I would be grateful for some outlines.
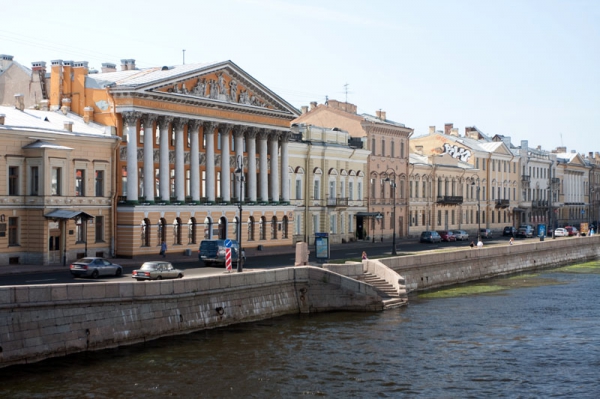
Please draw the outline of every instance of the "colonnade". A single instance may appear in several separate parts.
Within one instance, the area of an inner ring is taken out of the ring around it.
[[[183,202],[186,198],[186,180],[185,165],[188,158],[190,166],[190,186],[188,195],[193,202],[200,202],[201,195],[213,204],[216,200],[217,172],[216,168],[219,155],[221,172],[220,183],[220,199],[226,203],[231,202],[231,172],[237,168],[237,160],[242,159],[242,168],[247,170],[247,199],[237,183],[233,185],[235,197],[248,202],[289,202],[289,190],[288,167],[289,162],[288,145],[291,133],[283,128],[261,128],[235,124],[141,113],[134,111],[122,112],[127,141],[126,155],[127,171],[127,201],[139,201],[139,155],[143,157],[143,180],[145,200],[149,202],[155,201],[155,170],[154,125],[156,124],[160,137],[158,152],[158,178],[160,199],[164,201],[171,198],[170,176],[171,164],[174,164],[174,172],[175,200]],[[144,132],[143,148],[140,152],[138,146],[139,140],[137,131],[138,121],[142,121]],[[205,192],[200,192],[200,165],[205,166],[206,175]],[[220,152],[216,154],[214,137],[215,131],[221,133]],[[170,134],[173,128],[175,139],[173,157],[169,148]],[[199,129],[203,129],[205,146],[204,151],[200,152]],[[186,157],[185,144],[186,139],[185,131],[186,125],[189,136],[189,157]],[[233,135],[235,158],[231,160],[230,141]],[[246,157],[244,157],[244,141],[246,145]]]

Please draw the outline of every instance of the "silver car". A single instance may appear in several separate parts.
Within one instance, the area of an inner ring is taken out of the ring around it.
[[[452,232],[455,236],[457,241],[458,240],[461,241],[468,240],[469,236],[469,235],[466,231],[462,230],[452,230]]]
[[[86,257],[77,260],[70,265],[70,273],[75,277],[90,277],[95,279],[101,276],[121,276],[123,272],[122,266],[113,263],[105,259],[97,257]]]
[[[141,267],[141,268],[132,272],[132,277],[138,281],[153,280],[161,280],[164,278],[181,278],[184,276],[183,271],[174,268],[170,262],[160,261],[153,261],[149,262],[145,262]]]

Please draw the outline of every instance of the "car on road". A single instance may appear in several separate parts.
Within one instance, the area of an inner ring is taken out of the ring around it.
[[[576,236],[578,235],[578,231],[576,227],[572,226],[564,226],[565,230],[567,230],[568,234],[568,236]]]
[[[441,242],[441,238],[439,234],[435,231],[425,231],[421,233],[420,237],[419,242],[424,243],[432,243]]]
[[[493,238],[493,235],[491,229],[483,228],[479,230],[479,235],[482,239],[484,238],[489,239]]]
[[[517,229],[515,227],[511,226],[505,226],[502,234],[504,236],[510,236],[515,237],[517,233]]]
[[[75,277],[90,277],[95,279],[101,276],[121,276],[123,272],[122,266],[111,262],[103,258],[97,257],[83,257],[70,264],[70,273]]]
[[[569,235],[568,231],[564,228],[556,228],[554,231],[554,236],[557,237],[568,237]]]
[[[469,235],[466,231],[462,230],[452,230],[452,232],[458,241],[464,241],[469,239]]]
[[[170,278],[183,278],[185,274],[181,270],[174,268],[170,262],[160,261],[151,261],[149,262],[145,262],[139,269],[132,271],[132,277],[138,281],[153,280],[160,280]]]
[[[520,237],[525,238],[529,238],[533,237],[534,233],[534,228],[530,225],[521,225],[517,231],[516,237]]]
[[[438,231],[439,236],[440,234],[441,240],[441,241],[450,242],[456,241],[456,238],[452,232],[453,231]]]
[[[226,267],[226,252],[227,248],[231,248],[231,264],[238,264],[239,252],[239,243],[235,240],[211,239],[213,240],[205,240],[201,241],[198,251],[198,258],[206,266]],[[242,250],[242,260],[244,264],[246,261],[245,251]]]

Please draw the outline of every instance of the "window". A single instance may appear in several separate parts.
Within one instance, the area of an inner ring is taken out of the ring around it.
[[[295,199],[297,200],[301,200],[302,198],[302,180],[299,178],[297,178],[295,182]]]
[[[288,220],[287,216],[284,216],[282,220],[282,237],[283,239],[287,239],[288,237],[288,231],[289,227],[288,224]]]
[[[86,238],[85,225],[84,225],[87,221],[80,217],[76,221],[76,242],[79,243],[84,243],[86,242]]]
[[[375,138],[372,138],[371,145],[371,152],[374,156],[375,155],[376,143],[376,142]]]
[[[104,216],[96,216],[95,219],[95,241],[98,242],[103,242],[104,240]]]
[[[193,216],[188,222],[188,243],[191,244],[195,244],[197,243],[196,226],[196,220]]]
[[[320,199],[320,182],[319,180],[315,180],[314,182],[313,193],[313,197],[315,200]]]
[[[142,246],[149,247],[150,245],[150,222],[147,218],[142,221],[141,228],[141,238]],[[97,222],[98,217],[96,217],[96,236],[98,242],[98,220]]]
[[[382,139],[381,142],[381,156],[385,156],[386,149],[385,146],[385,139]]]
[[[51,195],[58,196],[62,195],[62,189],[61,178],[62,168],[58,167],[53,167],[52,169],[51,186]],[[124,187],[126,187],[126,184],[124,184]]]
[[[265,216],[261,217],[259,227],[260,231],[259,232],[259,239],[262,240],[266,240],[266,225],[267,221]]]
[[[271,239],[275,240],[276,238],[277,240],[277,228],[278,222],[277,224],[277,219],[274,215],[271,220]]]
[[[102,170],[99,170],[95,171],[95,196],[100,197],[104,196],[104,171]]]
[[[401,144],[400,149],[400,157],[403,158],[406,156],[404,155],[405,151],[404,142],[399,143]]]
[[[330,229],[329,229],[331,234],[337,234],[337,230],[336,215],[330,215]]]
[[[353,182],[349,182],[348,185],[348,196],[350,201],[354,200],[354,197],[353,192],[354,194]]]
[[[30,185],[30,195],[35,196],[39,195],[39,167],[37,166],[32,166],[30,170],[31,174]]]
[[[19,167],[17,166],[10,166],[9,169],[9,190],[8,195],[14,196],[19,195]]]
[[[301,234],[301,215],[296,215],[295,217],[294,230],[294,234],[299,235]]]
[[[358,200],[362,200],[363,197],[362,192],[362,182],[358,182],[357,189],[357,198]]]
[[[393,140],[392,139],[391,146],[391,157],[394,158],[395,158],[395,144]]]
[[[9,217],[9,240],[8,242],[9,246],[17,246],[19,245],[18,224],[18,218],[16,217]]]
[[[85,170],[81,169],[77,169],[76,171],[75,182],[75,195],[78,196],[85,196]]]
[[[253,241],[255,240],[254,229],[254,219],[253,217],[249,217],[247,221],[248,235],[248,241]]]

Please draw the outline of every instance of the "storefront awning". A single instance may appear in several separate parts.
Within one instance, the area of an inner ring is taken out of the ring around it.
[[[55,210],[49,213],[44,215],[46,218],[55,219],[75,219],[79,218],[88,219],[93,219],[94,217],[82,211],[63,210]]]
[[[520,208],[519,208],[516,207],[511,210],[514,212],[526,212],[526,209]]]
[[[356,216],[369,217],[375,217],[380,216],[383,214],[380,212],[358,212],[354,215]]]

